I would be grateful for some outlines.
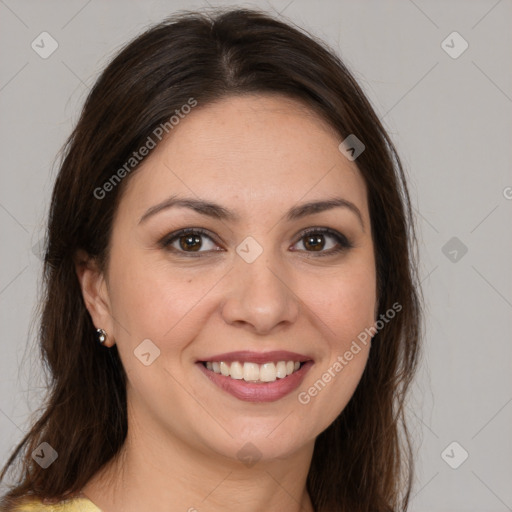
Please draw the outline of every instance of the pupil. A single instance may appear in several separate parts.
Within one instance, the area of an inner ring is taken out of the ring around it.
[[[323,235],[308,235],[306,239],[306,243],[305,244],[306,248],[311,248],[314,250],[321,250],[323,247]],[[317,244],[319,245],[314,245]]]
[[[195,235],[191,234],[193,235],[186,235],[180,238],[180,242],[181,248],[186,250],[189,249],[196,251],[201,248],[201,240],[199,236]]]
[[[197,235],[185,235],[180,238],[180,244],[182,248],[186,250],[189,249],[196,251],[201,248],[201,238]],[[307,249],[311,249],[315,251],[323,249],[323,235],[307,235],[305,245]]]

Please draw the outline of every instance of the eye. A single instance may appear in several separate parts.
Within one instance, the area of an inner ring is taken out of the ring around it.
[[[186,228],[170,234],[160,241],[160,245],[164,248],[181,255],[186,255],[192,257],[200,257],[201,253],[222,251],[214,240],[212,234],[201,228]],[[295,245],[301,242],[305,252],[314,253],[318,256],[327,256],[339,253],[353,247],[353,246],[344,235],[334,230],[327,228],[311,228],[301,233],[300,239]],[[325,239],[332,239],[334,243],[326,243]],[[203,239],[207,239],[207,243],[203,243]]]
[[[334,230],[327,228],[311,228],[301,233],[299,241],[308,253],[309,252],[318,253],[317,256],[327,256],[339,253],[353,247],[350,241],[342,234]],[[326,237],[328,239],[334,240],[334,243],[329,244],[325,242]],[[330,245],[329,250],[323,250]]]
[[[218,251],[223,249],[213,249],[209,246],[216,244],[206,230],[199,228],[186,228],[166,236],[160,243],[162,247],[180,253],[187,253],[187,255],[194,257],[200,256],[200,254],[192,254],[195,253]],[[211,243],[204,244],[202,240],[204,238],[208,239]],[[205,248],[206,246],[206,250],[199,250]]]

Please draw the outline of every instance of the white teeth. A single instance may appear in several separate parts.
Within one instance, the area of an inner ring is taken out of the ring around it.
[[[281,361],[277,363],[276,368],[276,374],[277,378],[283,378],[287,376],[286,362],[282,361]]]
[[[259,365],[255,363],[249,363],[245,362],[243,366],[243,377],[245,381],[254,381],[259,380]]]
[[[244,372],[243,367],[239,362],[232,362],[230,368],[230,374],[231,378],[239,380],[243,379]]]
[[[236,361],[231,363],[207,361],[206,368],[219,374],[239,380],[243,379],[248,382],[273,382],[277,379],[282,379],[298,370],[302,363],[295,361],[280,361],[276,363],[270,362],[260,365],[256,363],[248,362],[243,363]]]
[[[259,372],[259,380],[263,381],[264,382],[271,382],[275,381],[277,377],[276,372],[276,367],[274,363],[270,362],[262,365]]]
[[[220,362],[220,370],[221,374],[225,376],[229,376],[230,374],[230,367],[224,362]]]

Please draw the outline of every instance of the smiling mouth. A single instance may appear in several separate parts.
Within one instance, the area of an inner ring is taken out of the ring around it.
[[[252,362],[246,362],[242,363],[238,361],[227,362],[221,361],[204,361],[200,363],[208,370],[214,373],[219,374],[234,380],[242,380],[253,383],[266,383],[273,382],[279,379],[284,379],[296,372],[304,365],[304,362],[290,360],[286,361],[285,360],[274,362],[268,362],[263,364],[259,364]]]

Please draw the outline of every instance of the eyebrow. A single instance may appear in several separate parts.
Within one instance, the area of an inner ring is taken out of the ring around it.
[[[184,197],[171,196],[157,205],[150,207],[142,216],[139,221],[139,224],[144,222],[149,218],[164,210],[175,207],[189,208],[200,214],[212,217],[221,220],[230,221],[235,223],[240,221],[240,216],[233,211],[225,208],[218,204],[204,200]],[[364,223],[362,215],[360,211],[355,204],[341,197],[335,197],[329,199],[309,202],[292,207],[286,214],[286,221],[293,221],[314,214],[329,210],[335,208],[345,208],[354,213],[358,218],[364,230]]]

